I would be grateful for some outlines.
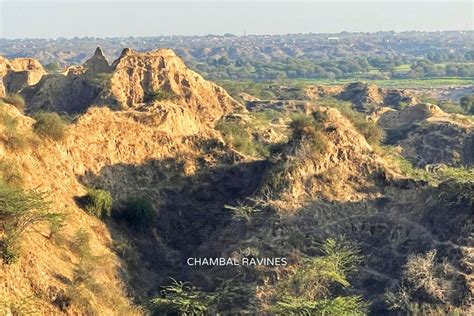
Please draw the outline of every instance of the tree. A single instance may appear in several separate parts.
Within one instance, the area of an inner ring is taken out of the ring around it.
[[[467,114],[474,115],[474,95],[469,95],[467,96],[463,96],[460,101],[461,106]]]

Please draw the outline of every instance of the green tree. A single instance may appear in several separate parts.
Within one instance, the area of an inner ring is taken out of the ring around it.
[[[474,95],[470,95],[466,96],[463,96],[460,101],[460,104],[461,106],[467,114],[474,115]]]

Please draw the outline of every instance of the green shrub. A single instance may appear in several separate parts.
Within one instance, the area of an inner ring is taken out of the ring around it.
[[[139,231],[145,231],[150,228],[153,224],[155,217],[155,212],[151,201],[147,198],[141,197],[136,198],[131,198],[126,201],[123,207],[120,211],[118,217],[123,220],[133,229]]]
[[[327,117],[322,113],[316,113],[311,116],[303,114],[294,115],[290,124],[290,128],[292,129],[292,140],[297,141],[305,140],[310,142],[311,148],[311,152],[314,154],[320,154],[327,150],[328,143],[326,138],[321,131],[323,127],[323,123]]]
[[[62,68],[58,62],[50,62],[52,63],[48,63],[44,68],[50,73],[58,73],[62,71]]]
[[[105,73],[101,72],[103,73],[98,73],[93,76],[94,77],[89,77],[88,80],[90,83],[101,88],[105,88],[109,84],[111,77],[112,79],[112,74],[110,73]]]
[[[466,108],[461,107],[459,104],[453,103],[449,101],[443,100],[442,100],[437,103],[437,104],[444,112],[458,114],[470,114],[465,111]]]
[[[90,189],[86,195],[83,199],[85,208],[88,213],[97,217],[100,218],[111,215],[113,200],[110,192],[104,190],[98,189]]]
[[[357,251],[352,247],[344,243],[329,238],[321,247],[323,255],[318,257],[309,258],[305,260],[302,266],[297,269],[286,278],[277,283],[275,291],[275,303],[270,309],[277,314],[289,315],[364,315],[368,305],[362,300],[360,296],[340,296],[341,289],[349,287],[348,275],[356,270],[356,265],[360,263],[361,259]]]
[[[305,129],[309,129],[313,128],[314,124],[314,121],[312,117],[304,114],[297,114],[292,117],[292,121],[290,123],[290,128],[292,129],[294,136],[298,137],[303,133]]]
[[[225,209],[227,209],[232,212],[232,217],[235,219],[239,220],[243,220],[249,222],[254,215],[262,211],[254,206],[250,206],[242,204],[236,206],[224,205]]]
[[[170,314],[183,315],[205,315],[211,313],[211,306],[214,302],[215,296],[199,290],[188,283],[184,283],[173,279],[172,285],[164,286],[159,297],[156,297],[150,300],[150,308],[152,312],[152,315],[166,315]]]
[[[369,144],[374,145],[378,145],[384,137],[384,133],[382,129],[375,123],[366,119],[365,115],[362,114],[352,109],[352,105],[348,102],[343,102],[338,100],[334,98],[325,98],[317,101],[321,105],[335,108],[354,125],[358,132],[362,134],[366,139]]]
[[[143,102],[147,103],[157,101],[161,101],[166,100],[175,101],[178,97],[172,92],[160,89],[155,89],[157,90],[147,91],[144,93]]]
[[[464,109],[465,113],[470,115],[474,115],[474,95],[466,95],[468,96],[463,96],[460,101],[460,106]]]
[[[0,181],[2,181],[7,184],[11,186],[20,187],[23,182],[22,176],[18,170],[18,167],[15,163],[3,160],[4,161],[0,161]]]
[[[220,121],[216,127],[222,134],[226,143],[240,152],[251,156],[255,156],[259,155],[264,156],[268,154],[268,150],[261,144],[253,140],[252,136],[247,131],[243,126],[236,122],[232,122]]]
[[[0,99],[4,102],[10,104],[14,106],[18,109],[23,112],[25,108],[25,102],[22,96],[18,94],[11,94]]]
[[[347,110],[342,112],[341,112],[346,118],[350,120],[359,133],[363,135],[369,144],[374,145],[378,145],[383,138],[384,134],[383,130],[374,122],[370,121],[366,119],[365,115],[352,110]]]
[[[22,150],[27,146],[28,142],[26,135],[21,133],[17,129],[18,119],[10,115],[3,106],[0,109],[0,123],[4,125],[4,139],[6,146],[10,149],[14,151]]]
[[[65,135],[66,129],[66,123],[64,119],[55,112],[44,112],[36,115],[35,117],[36,121],[33,125],[33,129],[35,133],[41,136],[57,141],[63,139]]]
[[[3,182],[0,182],[0,219],[3,223],[5,233],[2,242],[2,252],[3,258],[6,263],[12,263],[19,257],[19,248],[18,241],[25,230],[36,223],[41,222],[51,222],[61,217],[61,214],[53,213],[49,212],[50,203],[45,200],[45,193],[25,190],[13,187]]]

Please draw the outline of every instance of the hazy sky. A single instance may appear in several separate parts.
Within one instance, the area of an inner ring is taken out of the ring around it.
[[[160,0],[122,1],[105,0],[99,1],[80,1],[76,0],[44,1],[0,0],[0,37],[9,38],[46,38],[84,36],[106,37],[119,36],[194,35],[231,33],[241,35],[246,30],[247,34],[326,33],[345,31],[394,31],[417,30],[429,31],[444,30],[473,30],[474,21],[474,0],[445,1],[397,1],[393,0],[365,1],[317,1],[240,1],[236,0],[206,1],[191,0],[185,1],[164,1]]]

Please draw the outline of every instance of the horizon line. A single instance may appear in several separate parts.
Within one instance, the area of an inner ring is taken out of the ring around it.
[[[65,39],[67,40],[92,38],[97,39],[109,39],[132,38],[148,38],[171,37],[245,37],[278,36],[305,35],[332,35],[348,33],[351,34],[367,34],[390,33],[402,34],[403,33],[448,33],[452,32],[465,33],[474,33],[474,29],[451,29],[449,30],[408,30],[402,31],[388,30],[366,31],[350,31],[330,32],[284,33],[276,33],[270,34],[266,33],[256,34],[258,33],[252,34],[253,33],[242,35],[228,32],[222,33],[194,34],[195,35],[174,34],[164,35],[166,34],[154,35],[120,35],[102,36],[98,37],[94,36],[82,36],[78,35],[71,37],[62,36],[54,37],[0,37],[0,40],[50,40]]]

